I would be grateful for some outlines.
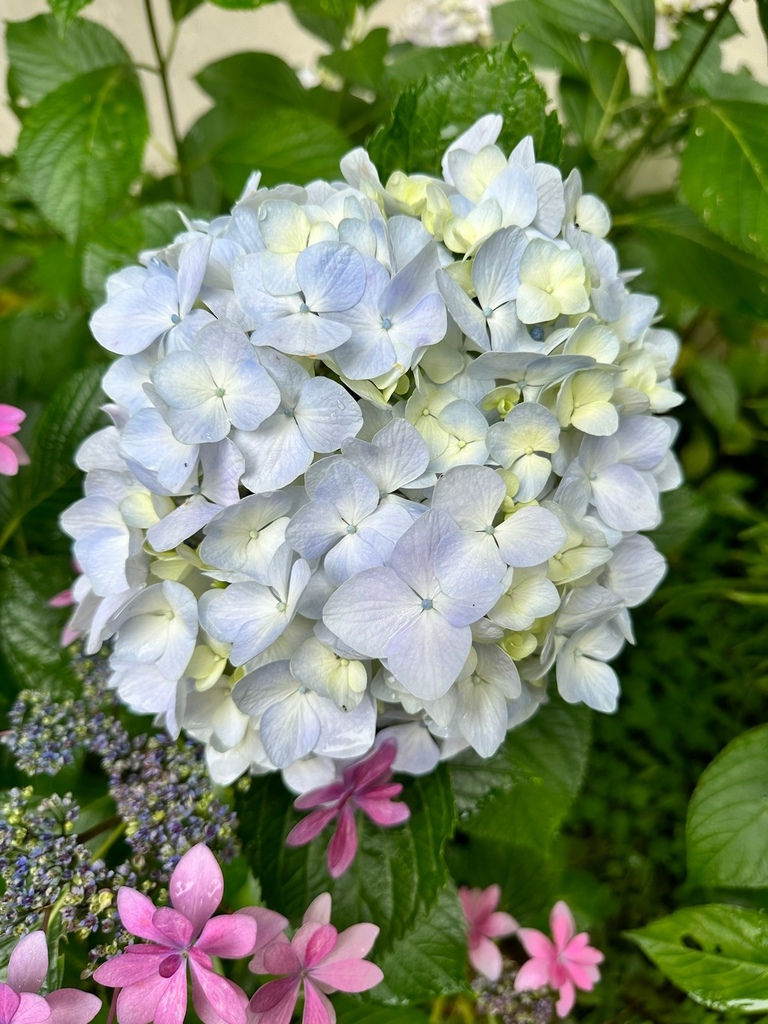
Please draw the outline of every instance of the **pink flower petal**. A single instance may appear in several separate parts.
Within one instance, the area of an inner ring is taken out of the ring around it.
[[[330,923],[332,901],[330,893],[322,893],[312,901],[304,915],[303,922],[305,924],[312,922],[323,924]]]
[[[314,980],[332,988],[345,992],[362,992],[374,987],[382,981],[383,973],[377,966],[365,960],[353,959],[348,959],[321,964],[310,971],[310,975]]]
[[[532,958],[523,964],[515,977],[514,988],[518,991],[530,989],[535,989],[550,983],[550,975],[548,962],[540,958]]]
[[[11,438],[0,439],[0,475],[11,476],[15,476],[18,472],[20,462],[17,454],[10,445]]]
[[[279,975],[280,974],[293,974],[301,971],[301,963],[291,942],[284,936],[280,936],[267,946],[263,955],[264,973]]]
[[[317,807],[319,805],[338,801],[346,794],[346,788],[342,782],[334,782],[325,786],[314,789],[298,797],[294,803],[294,807],[298,810],[305,810]]]
[[[488,938],[480,937],[476,944],[469,948],[469,962],[475,970],[490,980],[495,981],[500,977],[503,966],[503,959],[501,953],[495,944]]]
[[[568,944],[564,952],[565,957],[569,963],[576,963],[580,965],[595,965],[604,961],[604,954],[597,949],[588,945],[589,937],[587,933],[580,933]]]
[[[193,925],[180,911],[165,906],[155,911],[151,922],[163,936],[163,941],[168,945],[178,949],[184,949],[189,945],[192,935]]]
[[[175,909],[179,911],[192,923],[195,934],[199,933],[208,919],[212,916],[220,904],[223,894],[223,878],[221,870],[214,856],[206,845],[200,843],[189,850],[179,861],[171,876],[169,889],[171,901]]]
[[[252,951],[253,957],[249,964],[249,968],[253,973],[260,974],[267,973],[263,966],[263,954],[266,946],[281,935],[289,924],[288,920],[281,915],[266,908],[251,907],[238,910],[236,914],[244,914],[255,920],[257,927],[256,941]]]
[[[328,997],[314,987],[309,979],[306,979],[304,989],[305,1001],[302,1019],[302,1024],[336,1024],[336,1015]]]
[[[565,901],[558,901],[554,906],[550,915],[550,928],[555,945],[558,951],[562,951],[576,933],[575,924],[573,916]]]
[[[296,825],[287,836],[285,841],[288,846],[301,846],[311,841],[319,835],[324,829],[337,815],[337,809],[333,807],[315,810]]]
[[[254,918],[244,915],[219,915],[206,923],[195,947],[213,956],[228,958],[237,958],[250,954],[255,946],[257,934],[257,926]]]
[[[585,991],[590,991],[599,980],[599,970],[595,967],[584,966],[573,963],[566,963],[565,968],[567,977],[576,987]]]
[[[173,951],[166,947],[155,947],[151,948],[154,955],[146,956],[137,956],[138,950],[131,947],[102,964],[94,973],[93,977],[98,983],[108,987],[123,988],[141,981],[158,973],[161,962]],[[146,950],[151,947],[139,947]]]
[[[17,992],[28,992],[37,993],[45,980],[48,969],[48,953],[45,933],[41,931],[35,931],[21,938],[12,953],[8,965],[7,974],[9,986]]]
[[[168,980],[167,986],[160,996],[156,1006],[154,1017],[154,1024],[184,1024],[187,1005],[187,979],[185,967],[180,964],[180,968]]]
[[[510,935],[517,931],[518,927],[517,921],[510,914],[500,911],[496,911],[488,916],[482,927],[484,934],[489,937],[501,937]]]
[[[361,959],[368,955],[379,933],[378,926],[368,923],[361,923],[352,926],[339,934],[335,947],[325,959],[324,964],[329,964],[338,960],[355,959]]]
[[[161,978],[157,973],[152,976],[122,988],[118,995],[116,1004],[118,1024],[150,1024],[154,1019],[157,1006],[169,983],[169,979]]]
[[[362,760],[346,769],[343,774],[344,781],[350,790],[360,790],[378,781],[385,781],[384,777],[388,775],[397,753],[397,744],[391,740],[385,740],[370,754]]]
[[[376,824],[382,827],[391,827],[401,824],[410,818],[410,808],[403,802],[393,803],[386,800],[365,795],[356,795],[353,802]]]
[[[301,983],[299,979],[291,977],[269,982],[261,987],[254,995],[249,1004],[250,1012],[258,1014],[273,1014],[267,1019],[271,1022],[279,1020],[289,1022],[298,997]],[[281,1012],[284,1016],[280,1017]]]
[[[19,1004],[12,1018],[13,1024],[41,1024],[50,1020],[51,1012],[49,1005],[43,998],[35,994],[24,992],[19,995]]]
[[[26,417],[26,412],[19,408],[4,403],[0,403],[0,425],[5,426],[10,426],[16,429]]]
[[[80,992],[73,989],[62,989],[53,992],[45,997],[51,1011],[50,1024],[88,1024],[97,1014],[102,1006],[101,1000],[92,993]]]
[[[74,603],[74,599],[72,589],[70,588],[58,593],[48,600],[47,605],[55,609],[69,607]]]
[[[354,816],[354,812],[349,804],[346,804],[342,810],[336,830],[329,844],[326,857],[328,869],[332,878],[336,879],[346,872],[356,856],[358,845],[357,829]]]
[[[529,956],[539,958],[547,958],[554,953],[554,947],[550,939],[543,933],[535,929],[527,928],[519,928],[517,932],[517,937],[523,946],[526,952]]]
[[[570,982],[566,982],[559,990],[560,996],[556,1004],[556,1012],[560,1018],[566,1018],[575,1004],[575,991],[573,986]]]
[[[10,1024],[21,1004],[21,998],[20,994],[16,992],[7,984],[0,983],[0,1024]]]
[[[166,939],[153,922],[153,917],[157,909],[149,898],[133,889],[124,886],[119,889],[117,897],[117,906],[121,921],[127,931],[136,936],[165,946]]]
[[[205,1021],[205,1014],[212,1010],[214,1015],[228,1024],[244,1024],[246,1015],[245,1008],[248,1002],[245,994],[238,986],[211,970],[202,969],[191,959],[190,964],[192,979],[194,1007],[199,1016]],[[211,1020],[204,1024],[212,1024]]]
[[[334,950],[338,937],[338,933],[335,927],[331,925],[321,926],[309,937],[304,950],[300,951],[294,940],[294,947],[305,969],[314,967],[324,960]],[[302,928],[295,939],[297,939],[303,930]]]

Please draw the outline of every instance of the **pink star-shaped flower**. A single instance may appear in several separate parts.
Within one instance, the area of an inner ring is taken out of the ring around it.
[[[23,937],[13,950],[8,965],[8,986],[24,999],[28,994],[34,994],[36,1008],[40,1011],[39,1002],[45,1002],[49,1011],[48,1024],[88,1024],[101,1009],[101,1000],[95,995],[68,988],[54,991],[38,1001],[38,993],[47,976],[49,961],[46,938],[43,931],[35,931]],[[13,1024],[18,1024],[27,1019],[17,1009]]]
[[[335,1012],[327,996],[334,991],[361,992],[372,988],[383,979],[380,968],[362,959],[368,954],[380,929],[368,922],[355,925],[340,933],[330,924],[331,896],[325,893],[316,898],[305,913],[303,923],[290,941],[282,934],[265,948],[263,956],[263,970],[269,974],[285,976],[264,984],[252,998],[249,1005],[248,1024],[289,1024],[303,983],[304,997],[303,1024],[336,1024]]]
[[[338,878],[348,869],[357,854],[358,842],[354,809],[359,808],[376,824],[383,827],[391,827],[402,823],[410,817],[410,811],[406,804],[392,802],[402,791],[402,784],[391,782],[392,766],[397,750],[395,742],[385,741],[369,755],[344,770],[341,780],[308,792],[297,799],[294,806],[299,810],[315,809],[292,829],[286,839],[287,845],[300,846],[309,842],[322,832],[329,823],[338,817],[338,824],[327,849],[327,867],[332,878]]]
[[[214,856],[204,844],[197,844],[181,858],[171,876],[169,889],[172,906],[157,909],[145,895],[124,886],[118,891],[118,908],[122,922],[129,932],[148,941],[130,947],[98,968],[93,977],[98,983],[121,989],[117,999],[117,1016],[120,1024],[183,1024],[187,1005],[187,964],[190,968],[194,1008],[204,1024],[245,1024],[247,998],[238,986],[216,973],[211,957],[237,958],[251,953],[256,943],[257,923],[253,916],[242,914],[212,916],[223,896],[223,876]]]
[[[477,972],[494,981],[500,977],[502,970],[502,956],[492,939],[513,934],[519,926],[511,915],[497,910],[500,898],[500,886],[492,885],[486,889],[461,887],[458,892],[467,923],[468,931],[468,946],[470,963]]]
[[[600,951],[589,945],[589,936],[585,931],[576,935],[573,915],[565,902],[560,901],[553,907],[550,917],[550,925],[553,941],[540,931],[526,928],[519,929],[518,937],[531,959],[522,966],[515,979],[516,990],[535,989],[545,985],[560,992],[556,1008],[557,1014],[562,1018],[566,1017],[575,1003],[575,989],[590,991],[600,979],[600,972],[597,966],[605,958]]]
[[[26,417],[26,412],[16,407],[5,404],[0,404],[0,475],[12,476],[17,474],[20,465],[28,465],[30,460],[25,450],[16,438],[11,436],[19,431],[21,424]]]

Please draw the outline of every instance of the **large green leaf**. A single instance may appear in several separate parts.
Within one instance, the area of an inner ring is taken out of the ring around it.
[[[195,77],[199,85],[216,101],[238,109],[251,111],[275,105],[301,107],[306,101],[306,91],[291,68],[281,59],[269,53],[255,52],[244,52],[234,54],[205,67]]]
[[[345,39],[346,34],[354,19],[358,4],[357,0],[290,0],[291,9],[299,22],[312,33],[320,37],[335,47],[339,47]],[[369,6],[372,0],[366,0],[361,6]]]
[[[524,135],[533,134],[538,159],[558,163],[560,154],[561,135],[556,116],[547,112],[547,97],[523,59],[517,56],[511,46],[501,46],[467,58],[454,67],[434,74],[417,85],[407,86],[397,100],[391,121],[374,135],[369,147],[372,158],[385,177],[396,169],[411,173],[439,174],[442,154],[450,142],[482,116],[489,113],[500,113],[505,121],[498,144],[509,151]]]
[[[672,982],[698,1001],[713,1009],[724,1011],[731,1010],[752,1013],[768,1011],[768,917],[759,912],[729,905],[714,905],[682,909],[641,929],[629,932],[629,936]]]
[[[382,830],[359,814],[359,851],[350,869],[337,881],[329,879],[324,861],[329,833],[299,849],[285,846],[285,837],[299,818],[291,807],[291,798],[277,777],[255,779],[239,807],[240,831],[251,867],[268,897],[270,906],[296,921],[316,895],[327,890],[333,895],[333,921],[340,929],[362,921],[374,921],[381,929],[373,954],[377,963],[388,962],[386,997],[404,999],[424,998],[449,985],[447,975],[456,968],[454,987],[461,982],[465,950],[461,919],[455,892],[451,889],[442,851],[454,828],[454,808],[448,771],[444,767],[426,777],[407,783],[404,795],[413,813],[407,825]],[[413,944],[425,945],[423,958],[416,962]]]
[[[690,802],[686,829],[688,869],[691,882],[698,885],[731,888],[768,888],[768,788],[768,724],[746,732],[732,741],[704,771]]]
[[[8,75],[8,92],[14,102],[24,101],[31,106],[62,85],[87,72],[102,68],[131,65],[131,58],[115,36],[102,26],[80,18],[71,24],[63,40],[59,24],[52,15],[40,15],[27,21],[9,22],[6,27],[6,42],[9,66]]]
[[[682,160],[681,186],[687,202],[700,216],[708,228],[744,249],[765,258],[768,253],[768,106],[759,103],[713,101],[696,109]]]
[[[559,700],[541,708],[532,719],[509,733],[499,751],[489,759],[483,759],[471,752],[460,755],[449,763],[461,830],[473,836],[519,845],[546,846],[565,815],[582,782],[588,757],[590,722],[588,710],[581,706],[568,705]]]
[[[18,161],[24,183],[32,199],[46,219],[73,242],[121,202],[139,173],[148,126],[142,94],[134,71],[127,66],[96,69],[67,82],[43,98],[26,116],[18,147]]]
[[[50,599],[69,584],[74,574],[66,559],[42,558],[21,560],[0,559],[0,649],[15,678],[18,688],[49,689],[54,692],[73,691],[77,686],[76,678],[59,644],[63,616],[47,604]]]
[[[18,315],[0,319],[0,378],[3,382],[3,395],[5,400],[26,406],[30,398],[48,400],[62,380],[82,364],[91,342],[85,315],[77,313],[63,313],[52,315],[24,312]]]
[[[48,0],[48,5],[56,17],[65,25],[74,19],[80,11],[90,4],[93,0]]]
[[[653,0],[576,0],[536,0],[536,7],[545,18],[563,29],[576,35],[584,34],[610,42],[621,40],[637,44],[648,50],[652,49],[655,35],[655,10]]]
[[[367,34],[364,39],[349,48],[339,50],[320,58],[320,63],[349,83],[374,91],[378,89],[385,71],[384,60],[388,50],[388,30],[384,28],[376,28]]]

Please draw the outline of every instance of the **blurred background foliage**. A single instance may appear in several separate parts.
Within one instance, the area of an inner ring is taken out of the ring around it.
[[[720,1022],[721,1008],[655,954],[647,934],[640,944],[665,973],[701,1000],[686,999],[624,934],[678,908],[710,902],[768,910],[768,881],[686,874],[685,811],[702,770],[735,736],[764,721],[768,685],[768,517],[765,509],[768,426],[768,86],[722,69],[719,43],[740,31],[727,0],[699,12],[664,3],[666,48],[654,48],[660,26],[653,0],[514,0],[492,8],[492,37],[440,48],[393,42],[385,28],[365,29],[366,1],[291,0],[296,19],[326,45],[311,82],[272,54],[248,51],[214,62],[195,76],[213,106],[182,136],[173,102],[175,41],[200,0],[169,0],[175,28],[168,43],[158,37],[155,0],[127,0],[148,23],[174,141],[173,172],[159,178],[145,169],[145,148],[152,131],[136,67],[119,39],[88,18],[88,0],[49,0],[51,13],[5,25],[10,105],[21,126],[17,150],[0,156],[0,400],[28,411],[21,438],[32,458],[16,479],[0,478],[0,713],[6,713],[17,689],[45,687],[64,695],[78,686],[69,658],[57,647],[63,616],[46,602],[72,579],[67,542],[57,528],[58,513],[80,495],[80,478],[71,460],[77,444],[101,422],[103,355],[88,333],[88,315],[103,298],[105,277],[180,230],[178,211],[209,218],[230,208],[254,168],[266,185],[338,177],[339,157],[367,141],[384,177],[393,170],[434,172],[446,143],[486,111],[505,114],[506,145],[531,132],[539,158],[582,171],[586,188],[609,201],[622,267],[643,269],[635,288],[660,295],[662,320],[682,337],[677,377],[688,400],[679,412],[678,451],[688,483],[665,498],[665,520],[653,537],[670,562],[666,583],[636,616],[637,646],[626,650],[618,667],[624,695],[616,717],[593,716],[590,754],[588,715],[556,705],[525,727],[485,769],[482,799],[466,766],[451,769],[460,825],[446,856],[458,883],[502,883],[505,908],[532,926],[543,926],[554,899],[566,898],[608,956],[604,983],[580,1002],[579,1016],[594,1024]],[[250,790],[245,820],[271,821],[270,801],[284,802],[273,780]],[[277,909],[294,899],[246,830],[252,864],[267,873]],[[768,829],[763,811],[761,830],[742,838],[751,857],[766,857]],[[441,773],[418,787],[436,792],[412,796],[427,806],[448,783]],[[709,948],[686,923],[674,942],[694,951]],[[469,1012],[448,1002],[433,1007],[433,1021]],[[260,0],[213,0],[220,8],[254,8]],[[768,958],[763,949],[761,976],[768,1000]],[[760,0],[761,23],[768,27],[768,4]],[[736,998],[722,1004],[737,1021]],[[363,1020],[353,1006],[340,1020]],[[548,754],[535,771],[537,749]]]

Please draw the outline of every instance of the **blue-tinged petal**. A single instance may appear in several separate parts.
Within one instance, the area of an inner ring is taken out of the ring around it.
[[[184,247],[179,258],[179,267],[177,280],[178,294],[178,313],[182,319],[189,313],[198,297],[206,271],[213,241],[210,236],[204,236],[194,240]]]
[[[439,586],[434,569],[434,562],[440,543],[446,537],[460,529],[447,513],[440,510],[433,509],[420,516],[396,544],[390,559],[390,564],[404,582],[418,594],[420,598],[432,598],[437,591]]]
[[[260,724],[260,735],[267,755],[277,768],[286,768],[299,758],[311,753],[320,736],[321,724],[313,706],[313,694],[296,691],[281,701],[275,703],[264,712]]]
[[[237,258],[233,261],[231,269],[233,287],[237,301],[244,312],[258,324],[265,324],[276,318],[285,316],[296,308],[295,297],[273,296],[265,289],[263,281],[263,265],[265,253],[252,253]]]
[[[356,304],[362,297],[366,286],[366,276],[364,258],[350,246],[333,242],[320,242],[304,250],[297,259],[296,270],[298,280],[309,308],[318,313],[330,313],[348,309]]]
[[[497,232],[480,247],[473,261],[472,268],[472,279],[481,309],[487,307],[493,309],[516,298],[519,283],[518,270],[522,254],[527,244],[526,235],[516,227],[507,227]]]
[[[506,494],[506,487],[499,474],[487,467],[475,466],[465,466],[452,468],[438,481],[433,494],[432,508],[442,509],[449,514],[462,529],[483,530],[492,526],[494,518]]]
[[[527,507],[514,513],[495,529],[495,536],[502,556],[508,565],[516,567],[528,567],[540,564],[558,552],[566,540],[566,533],[556,516],[548,510],[540,507]]]
[[[176,440],[170,428],[155,408],[141,409],[131,418],[123,430],[121,438],[121,453],[126,460],[148,471],[150,475],[136,473],[140,480],[152,490],[155,483],[172,494],[182,493],[198,463],[199,447],[186,445]]]
[[[320,558],[339,540],[346,534],[347,523],[341,517],[337,508],[331,502],[317,499],[306,504],[296,512],[286,530],[286,541],[305,558],[313,561]]]
[[[329,579],[335,586],[339,586],[347,580],[364,570],[384,565],[384,558],[374,546],[359,533],[342,535],[338,541],[328,552],[325,558],[324,567]]]
[[[90,320],[90,328],[96,339],[107,350],[124,355],[133,355],[141,352],[173,326],[172,315],[178,315],[175,283],[164,278],[156,278],[151,290],[147,288],[128,288],[121,291],[96,311]]]
[[[324,624],[343,641],[367,657],[382,658],[388,643],[396,633],[421,613],[421,601],[390,567],[367,569],[345,582],[327,601],[323,615]]]
[[[343,387],[325,377],[314,377],[305,384],[294,410],[294,415],[307,444],[314,452],[329,453],[338,449],[344,440],[355,436],[362,427],[363,419],[357,403]]]
[[[417,479],[424,473],[429,462],[429,450],[417,430],[405,419],[395,418],[379,430],[370,443],[353,437],[343,442],[342,451],[345,458],[374,479],[382,493],[391,493]]]
[[[202,468],[202,477],[200,488],[203,494],[212,501],[222,506],[231,505],[239,501],[239,481],[245,469],[245,461],[240,451],[231,439],[225,438],[214,444],[205,444],[200,446],[200,461]]]
[[[536,214],[538,206],[537,192],[529,174],[521,168],[514,166],[509,166],[487,186],[481,200],[496,199],[501,209],[503,218],[502,225],[524,228],[531,224]]]
[[[441,270],[435,275],[440,292],[451,315],[463,333],[473,340],[481,349],[486,350],[490,347],[486,327],[486,319],[482,312],[450,275]]]
[[[329,467],[322,480],[316,487],[316,497],[331,502],[346,523],[356,527],[377,508],[380,496],[377,486],[367,474],[345,461],[340,460]]]
[[[404,368],[410,368],[416,350],[436,344],[444,337],[448,326],[448,320],[444,301],[439,294],[435,293],[424,297],[409,311],[400,315],[392,320],[392,326],[389,332],[389,339],[394,344],[397,360]]]
[[[221,506],[209,502],[201,495],[193,495],[167,516],[147,531],[147,541],[158,552],[172,550],[192,536],[209,523],[217,513],[221,512]]]
[[[423,299],[426,295],[436,293],[437,289],[435,275],[440,266],[435,243],[431,242],[422,249],[407,265],[397,272],[381,294],[379,301],[379,313],[394,320],[408,312]]]
[[[385,657],[387,666],[402,686],[410,693],[426,700],[436,700],[447,692],[460,673],[471,648],[471,631],[469,627],[454,627],[435,609],[423,610],[414,620],[399,631],[388,644]]]
[[[253,493],[262,493],[278,489],[296,480],[310,464],[314,453],[305,440],[302,432],[292,413],[286,413],[280,410],[264,421],[256,431],[233,431],[232,439],[245,459],[245,471],[241,480]]]
[[[321,317],[313,311],[297,311],[259,327],[251,336],[252,343],[257,346],[269,346],[281,352],[304,357],[314,357],[337,348],[349,339],[351,332],[349,327],[339,322]]]
[[[310,700],[320,722],[320,735],[313,748],[316,754],[337,758],[360,757],[369,751],[374,741],[376,721],[376,710],[374,702],[366,695],[357,706],[347,711],[339,709],[333,701],[312,694]]]

